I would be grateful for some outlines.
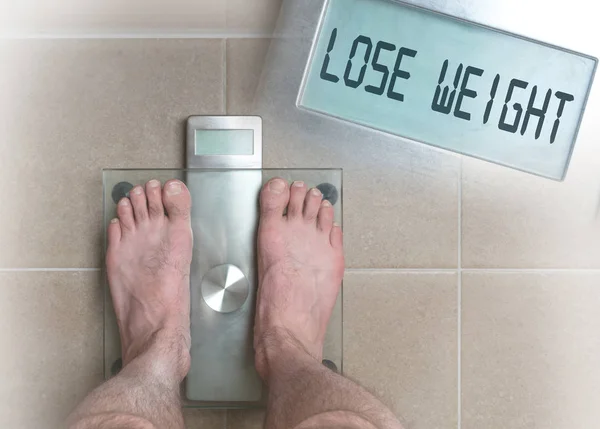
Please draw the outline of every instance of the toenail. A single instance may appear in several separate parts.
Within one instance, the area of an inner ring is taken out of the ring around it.
[[[335,222],[333,222],[333,226],[336,227],[341,227],[341,225],[339,223]]]
[[[322,195],[321,191],[316,188],[313,188],[311,191],[312,195],[317,196],[322,196]]]
[[[142,190],[141,186],[136,186],[132,191],[133,194],[136,195],[140,195],[142,194]]]
[[[180,182],[171,182],[168,187],[167,190],[167,195],[173,196],[175,195],[179,195],[182,191],[182,187]]]
[[[322,206],[323,207],[328,208],[332,207],[331,203],[327,200],[323,200],[321,204]]]
[[[151,180],[148,182],[148,186],[151,188],[156,188],[160,186],[160,182],[157,180]]]
[[[127,198],[122,198],[119,203],[119,205],[124,206],[130,205],[129,204],[129,199]]]
[[[283,180],[279,179],[276,179],[269,182],[269,189],[274,193],[278,194],[282,193],[285,189],[286,188],[286,184]]]
[[[306,184],[302,181],[295,181],[294,183],[293,181],[293,186],[296,187],[302,187]]]
[[[119,222],[119,219],[115,218],[110,221],[111,224],[115,224]]]

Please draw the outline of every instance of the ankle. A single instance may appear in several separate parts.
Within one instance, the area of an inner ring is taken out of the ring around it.
[[[140,367],[151,373],[156,377],[161,379],[166,384],[177,384],[181,383],[187,374],[191,363],[189,339],[182,330],[162,328],[153,334],[129,361],[133,365]]]
[[[274,328],[264,333],[256,342],[255,349],[255,362],[257,371],[267,386],[273,377],[278,377],[285,373],[289,375],[294,373],[308,365],[311,365],[319,361],[318,357],[311,354],[287,329],[281,328]]]

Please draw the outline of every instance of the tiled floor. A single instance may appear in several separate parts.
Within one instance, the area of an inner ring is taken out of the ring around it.
[[[0,212],[0,220],[6,227],[0,229],[0,267],[9,268],[53,267],[96,268],[101,265],[101,213],[98,209],[102,190],[101,169],[108,167],[149,168],[184,167],[184,120],[191,114],[224,114],[224,40],[154,40],[150,39],[108,40],[28,40],[0,41],[0,63],[11,65],[0,71],[0,100],[1,160],[0,179],[4,185],[4,199],[13,202],[9,211],[5,206]]]
[[[599,139],[600,89],[595,85],[566,182],[558,183],[406,142],[394,146],[366,136],[363,147],[344,148],[343,126],[327,137],[265,123],[265,164],[272,167],[343,167],[346,247],[349,267],[344,290],[344,372],[374,392],[400,416],[408,429],[543,428],[588,428],[597,426],[600,377],[600,299],[600,152]],[[23,2],[5,2],[0,17],[0,34],[41,32],[74,36],[62,39],[33,37],[0,40],[0,177],[3,195],[0,220],[0,428],[58,428],[66,413],[102,378],[101,169],[107,167],[183,167],[184,120],[191,114],[251,114],[271,40],[253,37],[271,32],[281,0],[211,1],[144,2],[143,15],[138,1],[68,2],[57,8],[44,2],[33,15]],[[263,422],[263,411],[185,411],[188,428],[259,428]],[[513,28],[505,7],[488,0],[451,12],[524,33],[527,27]],[[573,29],[555,39],[597,55],[599,46]],[[137,33],[195,35],[202,38],[80,38],[88,33],[130,36]],[[552,37],[553,31],[543,28],[531,36]],[[447,2],[428,2],[442,10]],[[558,7],[548,16],[560,16]]]
[[[32,33],[59,36],[78,34],[83,35],[94,34],[98,35],[175,34],[212,34],[256,36],[270,35],[277,18],[281,0],[176,0],[172,1],[118,0],[27,0],[20,2],[0,0],[0,35],[19,36]]]
[[[600,272],[502,273],[463,273],[462,286],[462,357],[463,429],[475,429],[484,427],[521,429],[537,427],[574,428],[580,429],[596,427],[600,419],[598,404],[600,396],[600,372],[597,365],[600,360],[600,316],[597,310],[600,303]]]
[[[457,273],[410,273],[366,271],[354,271],[345,276],[344,291],[344,371],[347,376],[356,380],[378,396],[402,419],[407,428],[421,429],[436,428],[455,428],[457,424],[457,367],[458,363],[457,342]]]
[[[0,428],[58,428],[66,413],[103,379],[102,325],[103,321],[101,277],[99,272],[0,272],[0,347],[2,351],[0,377]]]

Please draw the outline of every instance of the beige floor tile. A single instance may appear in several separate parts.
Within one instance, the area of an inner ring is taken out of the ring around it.
[[[223,114],[223,69],[224,43],[220,40],[198,40],[106,39],[102,40],[12,40],[0,42],[0,89],[3,95],[0,99],[0,181],[3,185],[4,199],[12,204],[0,206],[0,243],[0,267],[97,267],[101,265],[102,168],[180,168],[184,166],[185,120],[191,114]]]
[[[453,268],[457,267],[458,229],[458,199],[459,157],[421,145],[393,139],[365,129],[359,129],[334,121],[321,128],[326,120],[299,112],[295,105],[295,77],[289,78],[282,75],[293,72],[279,69],[270,71],[265,75],[264,67],[272,68],[273,58],[278,58],[296,73],[304,71],[304,64],[295,65],[301,55],[283,59],[281,51],[294,52],[293,46],[279,46],[288,41],[279,41],[269,48],[270,40],[229,40],[227,57],[228,113],[243,114],[260,114],[263,118],[263,130],[264,166],[274,168],[344,168],[344,222],[347,263],[352,268]],[[285,89],[283,95],[275,89],[280,86]]]
[[[208,410],[184,408],[183,411],[186,429],[223,429],[225,421],[225,410]]]
[[[464,273],[462,281],[462,429],[497,428],[525,429],[534,428],[559,428],[586,429],[597,426],[600,419],[598,404],[600,400],[600,317],[598,310],[600,303],[600,274],[596,273]]]
[[[264,424],[265,414],[265,410],[227,410],[227,425],[226,429],[262,429]]]
[[[424,147],[408,145],[403,148],[385,148],[379,153],[364,153],[361,161],[357,154],[341,162],[344,172],[344,229],[347,266],[355,268],[453,268],[457,267],[458,219],[458,160],[453,156]]]
[[[216,0],[179,0],[165,1],[155,0],[151,1],[137,0],[27,0],[16,2],[8,0],[0,0],[0,33],[40,33],[63,34],[98,34],[123,33],[127,34],[144,33],[223,33],[226,29],[226,1]]]
[[[462,267],[533,268],[600,268],[600,177],[597,170],[600,165],[600,146],[597,139],[600,134],[600,124],[596,119],[600,113],[600,88],[597,84],[592,92],[568,173],[565,182],[556,182],[479,161],[465,158],[463,163],[462,204]]]
[[[402,419],[407,429],[454,429],[457,425],[457,353],[457,275],[452,273],[431,274],[375,272],[352,272],[346,275],[344,295],[344,374],[364,385],[391,407],[392,411]]]
[[[261,39],[227,39],[227,113],[234,115],[244,115],[253,114],[252,104],[259,84],[262,71],[271,41],[268,37]]]
[[[274,30],[281,6],[282,0],[227,0],[227,11],[226,15],[227,23],[227,33],[242,34],[246,33],[270,35]]]
[[[1,352],[0,361],[0,427],[26,429],[59,429],[68,414],[86,394],[103,380],[102,329],[102,305],[99,272],[0,272],[0,348]]]

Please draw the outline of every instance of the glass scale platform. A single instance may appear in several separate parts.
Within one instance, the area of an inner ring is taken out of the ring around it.
[[[254,369],[254,356],[252,342],[252,333],[257,284],[256,261],[256,234],[258,222],[258,195],[263,184],[273,177],[281,177],[291,182],[297,180],[304,181],[308,187],[317,187],[334,206],[336,223],[342,224],[342,169],[225,169],[151,170],[104,170],[103,175],[104,197],[104,232],[116,213],[117,202],[135,185],[143,184],[152,179],[160,180],[163,184],[170,179],[178,179],[186,183],[192,195],[192,226],[194,237],[194,246],[190,280],[191,304],[192,363],[190,373],[181,387],[185,406],[209,408],[246,408],[264,406],[266,391]],[[105,287],[104,336],[104,367],[106,379],[114,376],[121,368],[121,350],[119,334],[107,283]],[[341,373],[343,369],[342,342],[342,296],[340,292],[328,329],[324,351],[324,365]],[[235,275],[241,286],[238,292],[217,302],[209,298],[210,290],[228,274]]]

